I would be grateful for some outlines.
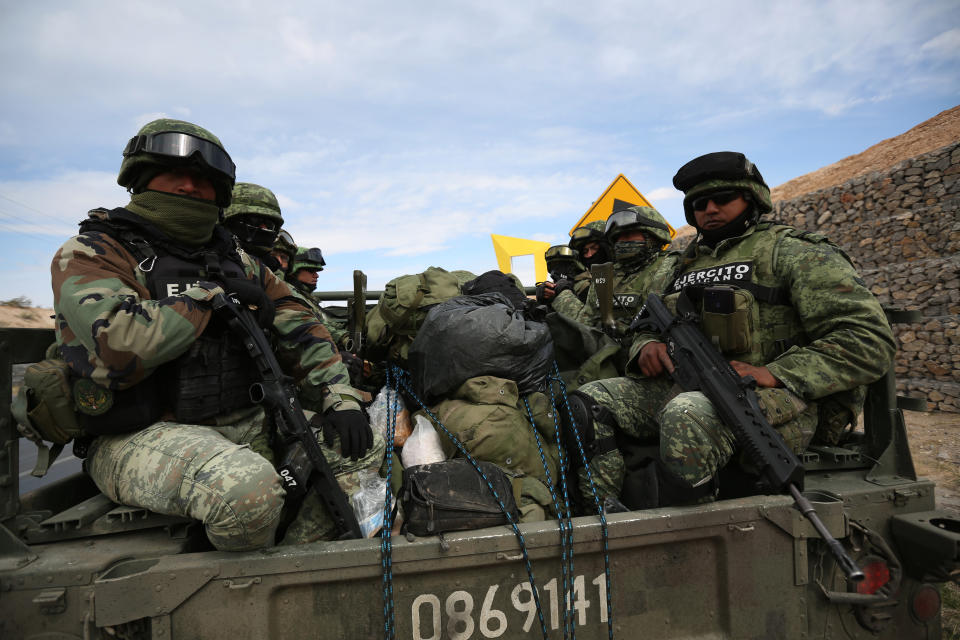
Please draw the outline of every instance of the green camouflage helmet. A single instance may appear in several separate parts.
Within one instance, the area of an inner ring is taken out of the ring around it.
[[[210,180],[216,190],[216,203],[223,208],[230,204],[232,188],[235,182],[235,165],[217,137],[206,129],[184,121],[163,118],[153,121],[143,126],[125,147],[117,182],[133,193],[141,192],[155,175],[169,169],[187,167],[194,169]]]
[[[275,252],[279,252],[288,255],[292,263],[298,248],[291,234],[286,229],[281,229],[277,236],[277,237],[273,244],[272,250]]]
[[[225,210],[223,225],[235,235],[245,250],[261,257],[270,252],[277,237],[284,220],[276,197],[272,191],[262,186],[250,183],[237,183],[233,190],[231,205]]]
[[[770,190],[756,166],[741,153],[725,151],[707,154],[692,160],[679,169],[673,180],[674,186],[685,193],[683,205],[687,222],[692,226],[696,226],[692,205],[693,200],[714,191],[736,189],[744,191],[756,207],[755,219],[773,209]]]
[[[293,263],[290,269],[290,273],[294,274],[300,269],[309,269],[318,271],[322,271],[325,264],[320,248],[299,248],[296,253]]]
[[[649,238],[657,239],[664,247],[672,241],[673,229],[658,211],[652,207],[642,206],[632,206],[612,213],[606,222],[605,233],[608,242],[614,243],[617,237],[624,232],[631,230],[640,230]]]
[[[590,242],[606,243],[604,232],[606,222],[603,220],[595,220],[579,227],[572,232],[568,246],[578,252],[582,252],[584,246]]]
[[[231,204],[224,212],[225,221],[235,216],[259,216],[275,220],[279,228],[284,222],[279,204],[275,195],[271,190],[257,184],[240,182],[233,187]]]

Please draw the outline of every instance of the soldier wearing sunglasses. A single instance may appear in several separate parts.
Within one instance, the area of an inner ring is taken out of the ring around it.
[[[767,419],[798,455],[813,440],[835,445],[861,412],[866,386],[881,377],[891,365],[896,346],[881,307],[842,250],[820,235],[761,219],[773,210],[770,192],[758,169],[742,153],[718,152],[701,156],[684,165],[673,178],[674,186],[683,192],[686,219],[699,233],[680,258],[662,293],[665,303],[674,313],[681,294],[693,303],[701,319],[701,329],[714,342],[741,376],[752,376],[757,382],[759,401]],[[657,335],[636,335],[629,351],[628,377],[597,381],[583,386],[569,398],[578,425],[586,425],[583,436],[597,453],[592,476],[606,495],[618,496],[631,508],[710,501],[721,495],[720,471],[739,458],[736,439],[701,392],[673,394],[667,348]],[[633,458],[629,468],[624,464],[623,443],[655,445],[656,457]]]
[[[384,448],[382,438],[374,439],[329,333],[308,308],[294,297],[289,286],[239,247],[234,236],[217,222],[231,202],[236,168],[219,139],[201,126],[165,118],[146,124],[126,145],[117,183],[131,191],[130,203],[121,208],[92,210],[75,237],[67,240],[54,257],[52,270],[58,356],[69,370],[70,392],[81,436],[73,447],[97,487],[114,502],[203,521],[208,541],[218,550],[250,550],[274,545],[285,497],[270,445],[270,423],[260,406],[252,403],[249,391],[256,370],[246,350],[211,307],[215,297],[225,293],[256,312],[258,322],[286,355],[304,408],[322,415],[339,437],[339,446],[325,451],[342,484],[355,484],[354,472],[379,468]],[[283,543],[307,542],[335,535],[334,522],[315,495],[309,494],[287,529]]]

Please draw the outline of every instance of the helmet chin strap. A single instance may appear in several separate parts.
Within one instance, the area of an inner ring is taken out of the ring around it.
[[[701,243],[711,248],[716,246],[720,242],[728,238],[737,237],[744,234],[750,226],[756,224],[759,218],[754,202],[750,200],[746,209],[737,217],[718,229],[710,230],[705,230],[697,228],[701,238]]]

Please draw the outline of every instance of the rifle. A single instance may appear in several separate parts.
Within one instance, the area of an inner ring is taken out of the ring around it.
[[[276,427],[287,446],[286,454],[278,470],[289,499],[300,499],[311,489],[316,493],[332,517],[342,539],[363,537],[355,515],[318,443],[298,401],[291,378],[283,373],[266,336],[250,311],[222,293],[213,298],[213,310],[226,320],[228,326],[240,339],[257,367],[261,380],[251,385],[249,391],[251,400],[256,404],[262,404],[271,412]]]
[[[363,333],[365,321],[367,276],[360,270],[353,270],[353,297],[349,303],[348,338],[346,345],[347,350],[358,356],[363,346]]]
[[[741,446],[760,470],[763,484],[773,492],[786,492],[791,494],[801,512],[809,521],[828,546],[837,563],[850,581],[856,582],[864,579],[864,574],[839,542],[828,531],[809,500],[802,495],[804,468],[797,457],[767,420],[760,409],[755,390],[756,382],[751,376],[741,377],[699,328],[699,318],[689,298],[682,294],[678,300],[678,316],[674,318],[657,294],[650,294],[644,306],[631,323],[630,330],[654,330],[664,337],[669,355],[675,367],[672,377],[685,391],[701,391],[711,402],[724,423],[732,430]]]
[[[613,290],[614,270],[612,261],[600,264],[591,265],[591,274],[596,293],[601,321],[601,327],[605,333],[614,339],[618,338],[617,324],[613,314]]]

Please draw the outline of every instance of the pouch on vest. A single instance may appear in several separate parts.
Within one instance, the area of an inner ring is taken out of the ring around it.
[[[196,423],[251,405],[249,393],[250,386],[255,382],[255,367],[246,350],[230,333],[225,332],[211,337],[206,332],[192,343],[188,351],[175,361],[170,387],[172,394],[170,404],[177,422]]]
[[[53,357],[31,365],[25,371],[24,382],[12,407],[12,411],[17,422],[43,440],[53,443],[51,448],[37,441],[38,452],[36,465],[31,474],[37,477],[42,477],[60,454],[64,445],[85,433],[77,420],[71,387],[70,370],[65,361]]]
[[[755,328],[758,321],[758,310],[752,294],[747,290],[726,286],[713,286],[704,288],[702,294],[701,328],[706,336],[725,354],[749,353],[752,349]]]
[[[513,485],[508,475],[492,463],[478,462],[479,467],[496,492],[506,511],[502,510],[482,477],[466,459],[456,459],[404,469],[400,500],[404,514],[406,530],[416,535],[435,535],[443,532],[482,528],[508,524],[507,512],[516,522],[519,517]]]

